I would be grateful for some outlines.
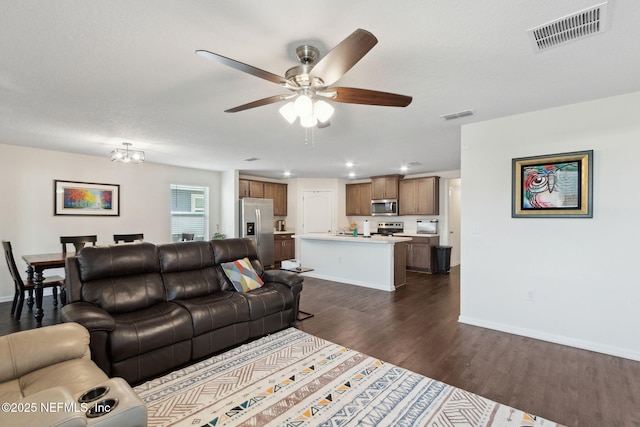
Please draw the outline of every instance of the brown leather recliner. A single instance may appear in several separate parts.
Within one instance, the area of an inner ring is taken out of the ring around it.
[[[120,376],[132,383],[159,373],[159,367],[172,367],[187,363],[191,358],[191,339],[193,335],[190,313],[182,306],[166,300],[166,293],[158,259],[158,248],[150,243],[84,248],[74,257],[67,259],[67,304],[62,311],[63,321],[74,321],[85,326],[91,332],[91,348],[94,360],[109,376]]]
[[[110,376],[120,376],[133,383],[158,375],[191,361],[207,356],[243,342],[293,325],[296,321],[303,278],[299,274],[283,271],[264,271],[254,242],[249,239],[227,239],[208,242],[182,242],[157,246],[147,243],[102,247],[88,247],[66,260],[68,304],[62,310],[62,320],[78,322],[91,332],[91,348],[94,361]],[[236,292],[219,264],[247,257],[251,262],[253,267],[265,283],[261,288],[245,293]]]
[[[259,337],[278,330],[296,322],[299,309],[299,296],[302,289],[302,276],[296,273],[280,270],[265,270],[259,258],[256,245],[252,239],[223,239],[211,241],[215,258],[215,263],[220,282],[226,282],[222,290],[230,290],[234,289],[221,267],[222,263],[229,262],[246,257],[248,258],[257,274],[263,279],[265,285],[258,289],[242,294],[248,303],[250,319],[249,324],[249,338]]]

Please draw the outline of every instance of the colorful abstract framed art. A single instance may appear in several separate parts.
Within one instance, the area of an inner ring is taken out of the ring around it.
[[[562,218],[593,218],[593,150],[583,151],[512,159],[512,217],[517,218],[527,217]]]
[[[119,194],[120,186],[115,184],[105,184],[82,182],[78,182],[54,180],[54,215],[61,215],[92,216],[120,216]]]

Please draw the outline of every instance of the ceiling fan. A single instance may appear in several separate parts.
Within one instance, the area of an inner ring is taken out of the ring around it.
[[[405,107],[411,103],[413,97],[391,93],[350,87],[330,87],[336,82],[373,48],[378,41],[374,35],[364,29],[357,29],[319,60],[319,50],[313,46],[305,45],[296,48],[296,54],[302,64],[288,69],[283,77],[218,54],[203,50],[197,50],[196,54],[244,72],[280,85],[293,93],[268,97],[225,110],[225,112],[233,113],[282,101],[291,101],[280,108],[280,113],[292,124],[299,116],[302,127],[327,127],[334,108],[324,100],[336,102],[382,106]]]

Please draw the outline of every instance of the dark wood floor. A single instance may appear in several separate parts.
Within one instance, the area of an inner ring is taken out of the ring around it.
[[[452,385],[568,426],[640,426],[640,362],[610,356],[458,323],[459,309],[459,268],[454,268],[450,275],[431,275],[408,272],[408,285],[391,293],[309,278],[305,279],[301,308],[316,315],[300,323],[299,329]]]
[[[454,267],[450,275],[431,275],[408,272],[408,285],[392,293],[310,278],[305,279],[301,308],[316,315],[299,323],[299,329],[433,378],[568,426],[584,427],[597,426],[640,426],[640,362],[633,361],[458,323],[459,309],[459,269]],[[0,335],[36,326],[32,314],[25,308],[20,323],[9,318],[10,303],[0,303]],[[45,297],[43,325],[59,323],[59,309],[53,309],[51,297]]]

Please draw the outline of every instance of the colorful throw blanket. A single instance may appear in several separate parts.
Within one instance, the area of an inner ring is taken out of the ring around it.
[[[555,423],[423,376],[295,329],[290,328],[135,387],[136,391],[148,406],[149,426],[356,426],[427,426],[558,427]]]

